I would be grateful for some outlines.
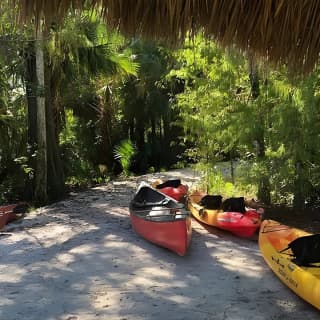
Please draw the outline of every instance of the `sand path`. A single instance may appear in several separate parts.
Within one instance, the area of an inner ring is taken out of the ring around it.
[[[137,177],[124,181],[116,181],[73,195],[68,199],[29,213],[23,220],[7,225],[0,234],[0,320],[85,320],[89,319],[124,320],[204,320],[291,319],[319,319],[319,312],[299,298],[283,285],[268,268],[260,254],[256,241],[240,239],[227,233],[213,229],[209,231],[193,220],[193,234],[191,248],[184,258],[143,240],[132,230],[127,207],[139,181],[150,181],[158,177],[180,178],[190,185],[199,178],[191,169]]]

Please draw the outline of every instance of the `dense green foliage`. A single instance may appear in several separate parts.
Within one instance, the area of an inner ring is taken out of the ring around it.
[[[195,164],[207,175],[201,184],[211,193],[222,193],[226,196],[239,195],[257,197],[266,202],[292,204],[296,207],[318,204],[320,168],[319,145],[320,122],[319,91],[320,80],[317,71],[302,79],[291,79],[284,70],[273,70],[266,65],[231,48],[223,50],[200,34],[186,41],[184,46],[177,50],[166,48],[163,44],[134,39],[127,39],[115,32],[109,32],[95,14],[84,12],[80,15],[69,16],[59,28],[54,27],[46,34],[42,45],[45,56],[46,87],[43,93],[36,88],[34,80],[35,45],[33,28],[18,30],[11,24],[12,18],[7,14],[2,16],[2,27],[0,31],[0,203],[14,198],[34,200],[33,185],[37,169],[34,162],[37,152],[33,110],[36,96],[46,94],[48,150],[49,176],[48,186],[49,200],[59,198],[58,186],[53,182],[56,173],[67,187],[84,186],[104,182],[118,174],[143,173]],[[60,170],[57,162],[63,163]]]
[[[171,74],[182,79],[187,84],[184,92],[176,96],[176,104],[180,111],[185,128],[186,139],[194,141],[194,147],[188,151],[196,157],[197,162],[205,163],[210,176],[220,174],[214,169],[221,160],[230,160],[230,180],[234,185],[232,189],[228,183],[223,189],[228,195],[238,193],[252,194],[255,189],[255,194],[267,202],[293,204],[297,207],[315,203],[319,200],[317,195],[319,188],[318,178],[319,166],[318,142],[319,130],[319,102],[318,93],[319,79],[316,71],[306,78],[293,80],[286,75],[285,70],[271,71],[265,64],[257,65],[258,75],[258,94],[254,95],[250,72],[249,59],[234,50],[223,51],[211,43],[207,43],[200,35],[192,41],[187,42],[187,46],[177,53],[177,58],[182,67],[171,72]],[[217,178],[207,180],[209,192],[217,192]],[[234,175],[236,165],[236,180]]]

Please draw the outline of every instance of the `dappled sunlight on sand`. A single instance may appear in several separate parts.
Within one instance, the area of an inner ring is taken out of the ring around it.
[[[213,256],[225,269],[247,277],[259,279],[261,276],[261,272],[267,267],[259,265],[256,261],[252,260],[252,254],[245,254],[240,250],[234,250],[228,254],[222,254],[217,257],[214,254]]]
[[[28,271],[22,268],[17,264],[11,264],[10,267],[5,268],[1,266],[0,267],[0,283],[4,282],[11,283],[19,283],[28,272]]]
[[[214,230],[210,232],[199,224],[193,223],[193,234],[190,247],[186,256],[182,257],[142,239],[132,229],[127,206],[139,180],[160,178],[165,175],[161,173],[120,182],[102,185],[86,192],[75,194],[70,198],[32,213],[20,224],[8,226],[9,235],[0,239],[0,319],[47,320],[91,320],[96,319],[125,320],[157,320],[161,319],[180,320],[248,320],[282,319],[299,320],[305,318],[312,320],[319,319],[319,313],[292,294],[275,278],[262,259],[256,242],[237,238],[225,232]],[[189,183],[196,181],[196,175],[189,171]],[[180,178],[185,178],[184,173],[180,172]]]

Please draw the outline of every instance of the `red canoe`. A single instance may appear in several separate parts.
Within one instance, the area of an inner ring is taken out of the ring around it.
[[[186,196],[188,191],[188,186],[181,183],[180,179],[176,179],[172,180],[168,180],[163,183],[159,180],[155,181],[152,185],[152,187],[153,187],[162,193],[180,202],[184,202]]]
[[[27,206],[25,203],[19,203],[15,204],[12,204],[8,205],[0,206],[0,229],[1,229],[8,223],[15,220],[19,217],[18,214],[21,213],[26,212]]]
[[[230,232],[237,236],[245,238],[249,238],[253,237],[258,230],[260,226],[261,222],[261,216],[256,210],[252,209],[247,210],[243,213],[237,212],[225,212],[221,210],[217,210],[207,209],[200,205],[199,204],[201,197],[199,194],[189,195],[188,207],[190,211],[194,218],[201,222],[210,226],[216,227]]]
[[[189,214],[185,209],[184,205],[156,190],[147,185],[141,185],[131,202],[129,206],[131,222],[134,230],[142,237],[151,242],[157,245],[168,249],[182,256],[186,255],[191,239],[192,230],[191,225],[191,218]]]

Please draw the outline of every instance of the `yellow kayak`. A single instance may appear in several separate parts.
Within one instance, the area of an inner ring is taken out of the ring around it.
[[[259,233],[259,247],[266,262],[279,279],[300,297],[318,309],[320,309],[320,263],[314,263],[309,266],[300,266],[294,261],[292,256],[293,252],[290,248],[287,249],[290,243],[296,239],[305,236],[312,235],[304,231],[288,226],[272,220],[264,220],[261,225]]]

